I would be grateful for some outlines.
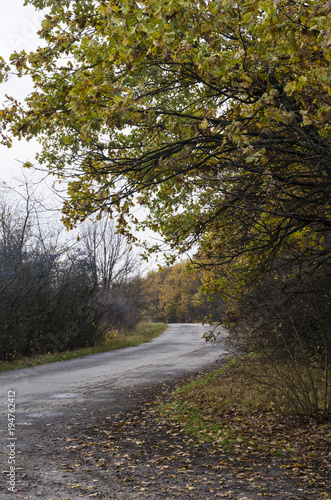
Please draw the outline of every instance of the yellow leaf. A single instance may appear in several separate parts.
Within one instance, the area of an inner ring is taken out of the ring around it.
[[[200,126],[200,127],[202,130],[206,130],[208,127],[208,122],[206,118],[204,118],[201,123]]]

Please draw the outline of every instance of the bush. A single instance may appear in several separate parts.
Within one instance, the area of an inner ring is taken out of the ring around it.
[[[27,192],[24,206],[19,203],[10,205],[7,199],[0,200],[0,360],[6,360],[26,356],[58,352],[92,346],[103,340],[110,326],[128,329],[133,327],[139,319],[139,278],[128,278],[136,261],[131,255],[123,237],[115,234],[114,229],[109,222],[95,223],[88,227],[79,243],[59,245],[59,232],[55,232],[55,237],[43,227],[39,213],[26,185]]]
[[[232,344],[246,352],[253,351],[262,354],[268,364],[274,369],[266,374],[255,374],[259,380],[274,386],[284,394],[292,408],[296,409],[297,413],[312,415],[318,418],[328,416],[331,411],[331,291],[331,271],[329,266],[326,264],[313,272],[306,271],[297,277],[291,268],[275,271],[266,275],[265,279],[245,293],[241,299],[227,311],[226,317],[232,333]]]
[[[11,249],[10,255],[0,255],[1,262],[0,279],[0,298],[2,306],[0,313],[0,340],[1,344],[0,359],[7,359],[23,355],[27,356],[42,353],[66,350],[93,345],[100,338],[101,332],[98,328],[104,309],[95,299],[96,284],[90,278],[88,262],[74,260],[58,261],[59,255],[38,252],[36,248],[24,253]]]

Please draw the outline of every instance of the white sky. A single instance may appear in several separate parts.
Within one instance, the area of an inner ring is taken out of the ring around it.
[[[24,0],[0,0],[0,55],[6,59],[8,59],[11,53],[15,51],[19,52],[24,49],[28,51],[32,50],[37,47],[39,43],[39,39],[36,33],[38,31],[43,15],[32,7],[23,5]],[[33,163],[35,153],[38,147],[37,142],[15,141],[11,150],[0,144],[0,182],[5,181],[8,185],[16,184],[14,179],[21,176],[21,162],[29,160]],[[5,84],[0,84],[0,93],[1,105],[5,99],[5,94],[11,95],[21,100],[31,91],[32,87],[28,79],[20,79],[13,77]]]

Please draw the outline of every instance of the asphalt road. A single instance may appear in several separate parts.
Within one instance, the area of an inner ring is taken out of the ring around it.
[[[38,425],[38,419],[51,419],[58,416],[65,418],[66,412],[69,412],[74,399],[76,405],[95,398],[100,400],[103,391],[116,390],[123,388],[149,384],[183,376],[212,364],[226,352],[226,347],[221,340],[217,345],[206,343],[202,336],[205,328],[197,324],[171,324],[164,333],[150,342],[136,347],[93,355],[83,358],[14,371],[0,374],[0,419],[1,441],[5,446],[8,430],[8,391],[15,391],[15,426],[30,425]]]

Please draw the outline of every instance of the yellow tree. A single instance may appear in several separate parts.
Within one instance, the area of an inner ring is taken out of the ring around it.
[[[43,147],[37,159],[51,172],[68,181],[68,196],[63,208],[65,223],[70,227],[94,212],[117,217],[119,231],[129,235],[131,221],[135,222],[134,205],[140,203],[151,211],[146,224],[158,231],[175,251],[184,252],[193,246],[214,267],[229,261],[241,263],[244,255],[254,276],[259,276],[272,267],[274,260],[287,258],[289,249],[298,249],[291,258],[300,257],[318,267],[330,256],[330,172],[331,92],[330,61],[331,54],[330,2],[313,0],[245,0],[237,3],[230,0],[193,1],[129,0],[25,0],[38,8],[49,7],[39,33],[44,45],[33,53],[13,53],[9,63],[1,62],[2,80],[13,71],[33,78],[34,90],[22,105],[13,98],[0,112],[3,142],[10,145],[11,136],[39,139]]]
[[[201,284],[201,273],[188,272],[187,263],[183,261],[172,266],[166,267],[159,271],[154,271],[150,272],[143,282],[143,292],[146,311],[154,319],[169,322],[186,322],[203,321],[204,317],[208,315],[208,306],[203,303],[204,296],[200,292]]]

